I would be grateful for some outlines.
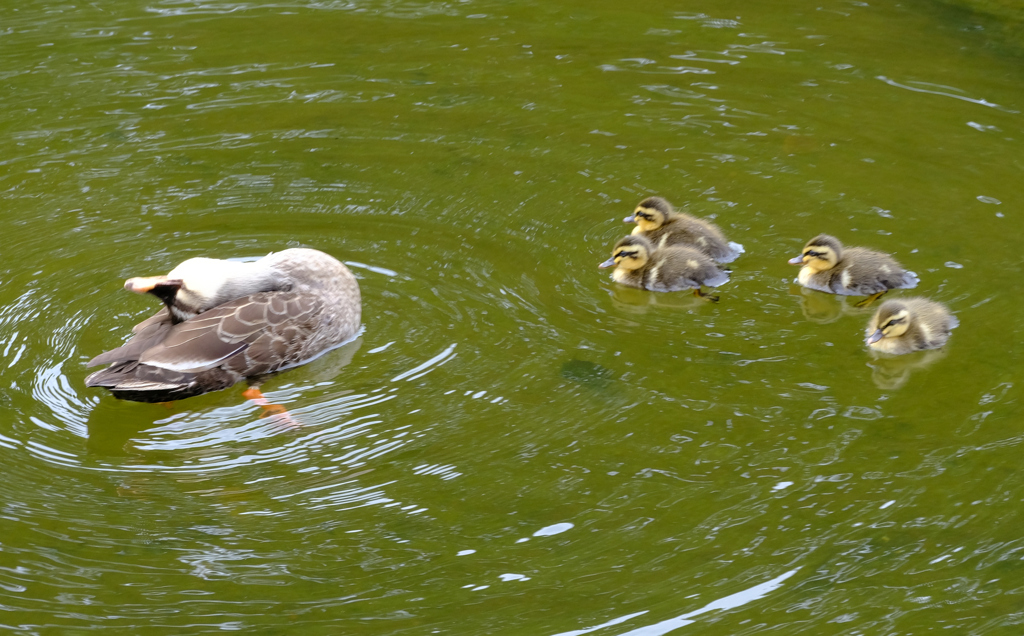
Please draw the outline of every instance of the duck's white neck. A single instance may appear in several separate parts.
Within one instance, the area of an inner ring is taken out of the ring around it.
[[[168,278],[182,280],[182,285],[176,296],[171,310],[179,320],[185,320],[224,303],[258,292],[286,290],[292,286],[282,273],[258,262],[229,261],[205,258],[195,258],[184,261],[168,274]]]

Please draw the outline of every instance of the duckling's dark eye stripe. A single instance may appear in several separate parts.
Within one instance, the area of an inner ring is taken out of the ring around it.
[[[823,254],[825,253],[816,251],[810,250],[808,250],[805,254],[806,256],[819,257],[825,255]]]
[[[651,219],[652,215],[648,213],[642,212],[637,212],[636,211],[635,216],[645,219]]]

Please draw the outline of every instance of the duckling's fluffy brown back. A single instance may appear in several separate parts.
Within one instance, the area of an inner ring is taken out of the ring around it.
[[[652,291],[667,292],[718,286],[729,281],[729,273],[722,270],[705,254],[690,247],[673,246],[654,250],[644,267],[632,271],[616,270],[613,278],[620,283]]]
[[[639,207],[655,208],[663,212],[667,220],[657,229],[641,233],[657,247],[681,246],[694,248],[706,254],[717,262],[724,263],[732,262],[744,251],[742,245],[728,241],[720,228],[708,220],[677,211],[662,197],[650,197],[639,204]]]
[[[834,267],[802,277],[800,281],[806,287],[829,293],[845,295],[865,296],[894,289],[912,288],[916,286],[919,280],[915,273],[906,270],[893,258],[887,254],[860,247],[842,248],[840,260]]]

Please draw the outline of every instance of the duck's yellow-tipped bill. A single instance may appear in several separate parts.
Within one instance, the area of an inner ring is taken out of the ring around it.
[[[134,277],[127,280],[124,285],[124,289],[137,293],[146,293],[150,291],[159,284],[167,280],[166,276],[157,276],[155,277]]]

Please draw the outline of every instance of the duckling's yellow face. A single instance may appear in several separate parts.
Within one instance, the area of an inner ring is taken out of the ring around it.
[[[818,245],[810,244],[805,246],[800,256],[794,258],[789,261],[792,264],[802,265],[816,272],[830,269],[838,263],[838,255],[833,247],[826,245]]]
[[[601,264],[601,267],[609,267],[614,265],[617,269],[632,270],[642,268],[647,262],[649,258],[648,252],[645,246],[637,244],[627,244],[616,247],[613,252],[612,258]]]
[[[873,346],[885,338],[897,338],[903,335],[908,330],[911,320],[909,311],[902,307],[894,312],[886,311],[883,306],[875,315],[869,324],[868,333],[866,344]]]
[[[646,207],[641,205],[636,208],[632,216],[632,220],[637,224],[641,231],[646,232],[656,230],[664,224],[666,217],[664,212],[653,207]]]

